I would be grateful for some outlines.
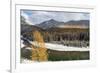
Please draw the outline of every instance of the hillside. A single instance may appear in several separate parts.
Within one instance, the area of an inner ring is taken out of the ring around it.
[[[61,22],[57,21],[53,19],[50,20],[46,21],[45,21],[39,24],[36,24],[36,26],[41,28],[46,29],[57,27],[62,28],[89,28],[89,21],[87,20],[83,20],[75,21]]]

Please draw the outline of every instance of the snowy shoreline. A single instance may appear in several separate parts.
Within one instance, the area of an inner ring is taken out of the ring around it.
[[[32,44],[38,47],[39,47],[43,48],[41,47],[45,48],[44,47],[52,50],[63,51],[89,51],[89,47],[73,47],[65,46],[61,44],[57,44],[47,43],[41,43],[33,42],[29,42]],[[26,46],[22,43],[21,43],[21,47]],[[32,49],[30,48],[25,48],[28,49]],[[40,45],[45,45],[43,46]]]

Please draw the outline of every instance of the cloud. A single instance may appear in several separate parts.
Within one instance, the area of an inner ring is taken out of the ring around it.
[[[58,21],[66,22],[72,20],[89,20],[90,16],[89,18],[89,13],[83,13],[69,12],[61,12],[47,11],[36,11],[32,10],[34,11],[30,10],[23,10],[21,14],[23,16],[24,16],[27,21],[33,23],[34,24],[38,24],[42,22],[47,20],[54,19]]]
[[[33,25],[33,24],[30,20],[30,16],[26,13],[23,11],[21,11],[21,17],[22,15],[25,19],[25,21],[31,25]]]
[[[26,19],[30,18],[29,17],[24,11],[21,11],[21,15]]]

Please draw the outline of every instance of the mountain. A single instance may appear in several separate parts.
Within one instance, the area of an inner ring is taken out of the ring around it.
[[[62,28],[89,28],[89,20],[81,20],[77,21],[69,21],[64,23],[64,24],[56,26]]]
[[[80,25],[81,24],[82,25],[89,26],[89,20],[81,20],[77,21],[70,21],[66,23],[70,25],[72,24],[75,25]]]
[[[76,25],[85,26],[89,27],[89,20],[81,20],[77,21],[70,21],[65,24],[69,25]]]
[[[46,21],[45,21],[39,24],[36,24],[36,26],[37,26],[44,29],[55,28],[55,27],[58,28],[56,27],[63,28],[89,28],[89,20],[85,20],[73,21],[75,20],[66,22],[60,22],[53,19],[50,20]]]
[[[55,27],[60,24],[64,24],[64,22],[60,22],[53,19],[47,21],[45,21],[39,24],[37,24],[35,25],[41,28],[46,29],[50,28]]]

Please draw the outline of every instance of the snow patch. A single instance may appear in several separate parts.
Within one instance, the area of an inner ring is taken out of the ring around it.
[[[49,43],[45,43],[45,47],[49,49],[53,50],[64,51],[89,51],[89,50],[88,46],[87,48],[83,47],[79,48],[81,47],[73,47],[65,46],[61,44],[55,44]],[[32,44],[39,47],[43,47],[44,49],[44,46],[38,45],[40,44],[44,44],[42,43],[36,44],[36,42],[32,42]]]

